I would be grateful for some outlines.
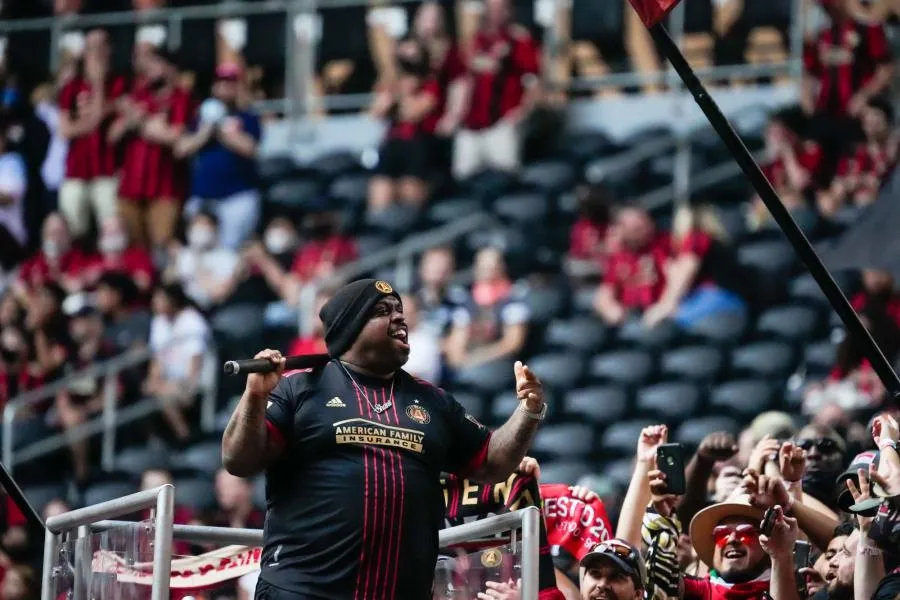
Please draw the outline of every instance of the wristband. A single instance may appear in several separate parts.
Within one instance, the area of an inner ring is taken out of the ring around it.
[[[896,452],[897,448],[897,443],[895,440],[887,439],[883,439],[878,443],[879,450],[883,451],[884,450],[889,447],[894,449]]]
[[[865,544],[861,541],[858,545],[858,554],[864,556],[879,557],[883,555],[883,551],[879,548]]]
[[[802,480],[792,481],[784,480],[785,487],[788,492],[792,492],[799,489],[802,493]]]

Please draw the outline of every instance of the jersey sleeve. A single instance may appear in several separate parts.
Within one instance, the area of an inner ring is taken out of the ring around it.
[[[266,422],[269,435],[281,447],[285,447],[292,436],[294,421],[294,416],[299,405],[300,399],[293,385],[292,376],[284,376],[268,396],[266,411]]]
[[[467,475],[475,471],[483,465],[487,459],[489,442],[491,434],[490,430],[466,412],[464,408],[449,393],[443,397],[447,405],[446,410],[447,427],[450,443],[444,471],[462,476]]]

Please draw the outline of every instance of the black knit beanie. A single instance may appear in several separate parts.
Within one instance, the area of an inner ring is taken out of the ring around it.
[[[335,294],[322,308],[319,314],[325,329],[325,340],[329,355],[333,358],[338,358],[351,347],[368,320],[370,310],[378,301],[386,296],[393,296],[400,300],[399,296],[387,281],[373,279],[363,279],[351,283],[338,290]]]

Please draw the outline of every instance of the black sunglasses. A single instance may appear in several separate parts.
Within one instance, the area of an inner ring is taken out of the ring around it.
[[[815,446],[821,453],[825,454],[837,452],[840,452],[840,447],[834,439],[830,438],[819,438],[817,439],[803,439],[799,440],[794,444],[797,446],[808,452]]]

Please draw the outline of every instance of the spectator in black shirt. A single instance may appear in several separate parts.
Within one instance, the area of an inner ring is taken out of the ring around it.
[[[150,314],[136,305],[141,295],[136,283],[126,275],[118,272],[108,272],[101,276],[97,284],[96,295],[97,307],[104,321],[104,342],[118,352],[123,352],[136,347],[145,346],[149,340]]]
[[[420,599],[430,595],[444,509],[440,481],[441,472],[455,473],[482,481],[494,481],[507,477],[519,464],[545,411],[542,387],[535,375],[520,362],[515,365],[517,395],[522,402],[506,424],[492,433],[473,418],[449,394],[411,376],[401,369],[408,357],[407,328],[400,299],[386,281],[361,280],[343,287],[320,311],[329,352],[318,369],[283,377],[285,359],[274,349],[257,353],[257,358],[270,360],[278,369],[272,374],[250,374],[244,393],[223,437],[223,462],[228,472],[245,478],[266,470],[268,513],[257,598],[313,598],[346,599],[357,597]]]

